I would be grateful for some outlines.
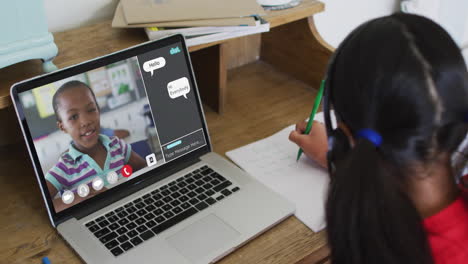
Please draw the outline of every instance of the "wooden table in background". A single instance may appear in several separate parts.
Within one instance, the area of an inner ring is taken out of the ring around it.
[[[224,57],[226,46],[224,41],[190,48],[193,62],[215,153],[223,154],[227,151],[255,141],[270,135],[308,115],[317,88],[322,77],[332,49],[318,35],[311,16],[324,10],[323,3],[311,0],[304,0],[300,6],[292,9],[268,13],[267,18],[272,28],[270,32],[262,34],[260,61],[227,71]],[[42,256],[47,256],[55,263],[82,263],[78,256],[66,244],[50,224],[28,155],[23,143],[19,141],[20,134],[9,96],[9,88],[12,83],[39,74],[41,67],[39,61],[27,61],[0,70],[0,110],[1,131],[0,137],[0,222],[0,263],[39,263]],[[255,263],[282,264],[328,263],[328,252],[325,231],[314,233],[299,221],[296,217],[292,216],[221,260],[221,264]],[[146,41],[146,35],[140,30],[111,29],[109,21],[99,24],[55,34],[56,42],[59,47],[59,55],[54,62],[61,68],[103,55]],[[17,142],[8,145],[4,143]]]

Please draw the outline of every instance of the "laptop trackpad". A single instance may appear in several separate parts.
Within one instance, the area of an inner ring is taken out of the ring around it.
[[[177,249],[179,252],[192,262],[198,261],[202,258],[230,242],[237,238],[241,234],[228,225],[214,214],[210,214],[172,236],[167,239],[170,245]]]

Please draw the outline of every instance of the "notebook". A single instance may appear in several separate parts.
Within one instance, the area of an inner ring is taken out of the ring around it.
[[[239,148],[226,152],[226,155],[235,163],[263,183],[295,204],[296,208],[295,216],[314,232],[318,232],[326,227],[325,216],[325,204],[329,181],[328,171],[304,155],[296,162],[298,146],[288,139],[289,133],[295,129],[295,125],[291,125],[268,137]],[[316,121],[323,123],[323,113],[318,113],[315,118]]]

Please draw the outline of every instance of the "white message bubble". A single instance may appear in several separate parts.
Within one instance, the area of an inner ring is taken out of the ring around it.
[[[149,61],[147,61],[143,64],[143,68],[145,72],[151,72],[151,76],[153,76],[154,71],[157,69],[164,67],[166,63],[166,61],[164,57],[160,57]]]
[[[184,96],[187,100],[187,95],[190,91],[190,88],[188,79],[186,77],[182,77],[182,78],[169,82],[167,86],[168,92],[171,99],[174,99],[180,96]]]

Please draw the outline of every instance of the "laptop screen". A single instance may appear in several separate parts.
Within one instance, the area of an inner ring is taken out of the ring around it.
[[[139,177],[144,173],[164,165],[207,145],[204,124],[193,80],[184,45],[181,41],[171,43],[135,54],[128,52],[86,63],[86,70],[72,75],[64,73],[62,78],[34,87],[18,91],[18,105],[22,108],[24,129],[29,135],[39,164],[35,164],[37,170],[41,170],[47,190],[42,190],[50,196],[55,212],[60,212],[126,182]]]

